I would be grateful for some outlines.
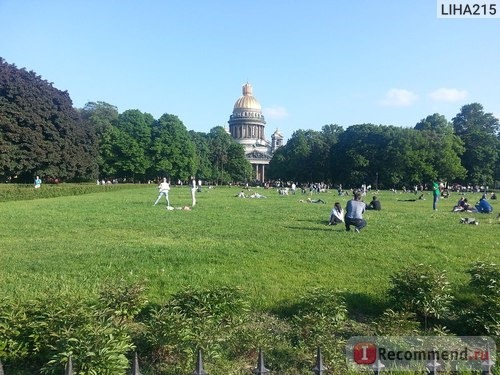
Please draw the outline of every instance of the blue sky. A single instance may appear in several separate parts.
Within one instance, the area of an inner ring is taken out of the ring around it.
[[[178,115],[188,129],[206,132],[216,125],[226,126],[234,104],[241,95],[241,86],[248,81],[253,85],[254,95],[261,105],[267,122],[266,131],[267,138],[278,127],[287,139],[297,129],[319,129],[326,124],[337,124],[346,127],[354,124],[367,123],[412,127],[420,120],[436,112],[451,120],[465,103],[480,102],[487,112],[500,116],[500,19],[445,19],[437,17],[437,0],[312,0],[308,1],[272,0],[43,0],[0,0],[0,56],[18,67],[34,71],[59,89],[68,91],[75,107],[82,108],[88,101],[103,101],[116,106],[120,112],[136,108],[157,118],[166,113]]]

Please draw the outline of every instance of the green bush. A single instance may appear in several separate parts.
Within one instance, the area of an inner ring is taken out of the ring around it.
[[[194,360],[197,349],[202,349],[205,357],[215,365],[220,365],[227,349],[228,340],[233,330],[245,320],[248,312],[248,303],[240,289],[236,288],[221,287],[209,289],[188,289],[177,293],[163,306],[152,311],[146,324],[148,328],[145,340],[154,368],[155,373],[176,373],[180,371],[187,371],[194,368]]]
[[[49,344],[52,354],[49,361],[42,368],[42,374],[61,374],[70,355],[72,357],[75,374],[82,375],[94,375],[98,374],[109,375],[123,375],[130,366],[126,354],[134,348],[127,332],[114,324],[114,322],[97,314],[94,318],[90,315],[91,319],[76,327],[67,328],[57,332],[57,337]]]
[[[46,298],[42,298],[19,305],[10,304],[10,309],[3,308],[1,315],[1,340],[7,344],[3,350],[6,362],[15,366],[24,363],[30,363],[33,368],[40,369],[43,374],[61,374],[70,355],[73,359],[75,374],[82,375],[92,375],[96,374],[115,375],[122,375],[128,367],[128,360],[125,356],[133,347],[130,337],[126,331],[112,319],[106,316],[97,306],[85,303],[75,297],[60,295],[53,295]]]
[[[415,313],[417,317],[423,320],[426,329],[429,318],[441,318],[448,312],[453,298],[450,292],[451,290],[445,271],[438,270],[429,265],[418,264],[416,265],[410,265],[394,275],[390,275],[390,288],[388,292],[390,301],[396,310],[405,311]]]
[[[476,334],[486,334],[498,337],[500,336],[500,267],[493,263],[488,263],[476,261],[467,272],[472,276],[468,286],[476,293],[476,298],[465,312],[465,322],[474,329]]]
[[[27,342],[23,336],[25,328],[27,325],[27,317],[23,310],[19,308],[15,302],[4,300],[0,305],[0,358],[4,361],[20,361],[28,356],[28,347]]]
[[[321,347],[325,364],[332,374],[344,374],[348,372],[345,361],[345,342],[349,337],[363,335],[408,336],[425,333],[434,336],[450,335],[448,328],[436,325],[425,331],[420,330],[417,316],[440,316],[449,310],[447,295],[449,287],[444,273],[423,265],[407,267],[392,277],[391,299],[400,310],[388,309],[370,325],[350,320],[346,303],[341,293],[325,288],[315,288],[302,294],[288,314],[281,317],[270,313],[250,309],[245,293],[239,288],[222,287],[205,289],[190,288],[176,293],[162,306],[153,306],[146,301],[144,285],[121,281],[108,283],[101,288],[96,300],[84,301],[77,297],[54,293],[48,298],[40,298],[23,304],[7,301],[0,306],[0,357],[9,367],[25,373],[61,374],[70,355],[73,360],[75,375],[123,375],[130,366],[126,356],[136,346],[141,355],[141,368],[144,374],[169,375],[191,372],[195,366],[196,350],[202,348],[206,372],[233,375],[246,373],[255,366],[259,348],[264,351],[266,366],[274,372],[292,375],[310,373],[317,347]],[[469,287],[477,296],[464,316],[477,332],[494,335],[498,330],[498,277],[500,273],[496,265],[477,262],[468,271],[472,276]],[[425,305],[438,293],[445,293],[437,299],[445,305]]]
[[[146,290],[144,285],[139,283],[128,283],[123,280],[114,282],[110,281],[101,288],[98,299],[102,309],[110,317],[117,320],[117,324],[121,325],[127,322],[131,322],[141,311],[148,303],[145,293]]]
[[[392,336],[411,336],[418,335],[420,330],[419,331],[420,323],[416,320],[416,316],[414,313],[405,311],[395,311],[391,309],[386,309],[383,313],[373,324],[375,328],[375,335]]]
[[[300,297],[297,313],[293,315],[292,320],[294,324],[295,334],[295,344],[299,350],[299,356],[303,361],[304,368],[317,348],[320,346],[325,357],[325,363],[331,368],[340,368],[344,372],[345,358],[344,354],[346,338],[342,334],[344,324],[347,320],[347,307],[344,299],[338,291],[322,288],[316,288],[307,292]]]

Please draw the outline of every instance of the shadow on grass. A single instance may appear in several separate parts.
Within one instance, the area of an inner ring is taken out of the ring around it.
[[[315,227],[293,226],[284,226],[284,228],[291,229],[301,230],[318,231],[327,231],[338,232],[345,231],[345,227],[344,224],[328,225],[328,220],[306,219],[298,219],[297,222],[311,223],[322,227]]]
[[[308,231],[328,231],[334,233],[338,233],[345,232],[345,228],[341,227],[334,227],[325,225],[322,227],[304,227],[284,226],[283,228],[295,230]]]
[[[390,307],[389,303],[374,296],[363,293],[341,292],[341,296],[345,299],[348,310],[349,318],[360,322],[366,322],[367,320],[371,320],[381,315],[383,311]]]
[[[348,312],[348,318],[361,323],[364,323],[372,321],[383,313],[385,309],[390,307],[387,301],[380,300],[375,297],[374,296],[362,293],[340,292],[338,293],[345,301]],[[281,318],[289,318],[298,314],[304,307],[304,303],[290,300],[284,300],[271,309],[270,312]]]
[[[298,219],[297,222],[310,222],[310,223],[326,225],[327,224],[327,220],[309,219]]]

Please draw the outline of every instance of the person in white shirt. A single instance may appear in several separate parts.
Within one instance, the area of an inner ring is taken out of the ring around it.
[[[344,222],[344,211],[339,202],[336,202],[333,207],[331,212],[329,221],[328,225],[336,225]]]
[[[191,183],[190,181],[191,189],[192,202],[192,206],[193,208],[196,204],[196,194],[197,186],[196,179],[195,177],[191,177]]]
[[[166,178],[163,178],[163,181],[158,185],[159,193],[158,197],[155,202],[154,205],[155,206],[160,200],[162,196],[165,196],[168,208],[170,205],[169,199],[169,195],[170,185]]]

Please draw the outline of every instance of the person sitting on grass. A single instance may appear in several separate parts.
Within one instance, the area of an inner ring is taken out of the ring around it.
[[[378,201],[377,196],[373,196],[373,198],[371,202],[367,205],[366,209],[371,210],[376,210],[380,211],[381,209],[381,204],[379,200]]]
[[[454,207],[452,211],[453,212],[460,212],[464,210],[464,207],[463,209],[465,202],[465,197],[462,196]]]
[[[475,207],[476,207],[478,213],[490,213],[494,210],[493,209],[491,205],[484,196],[483,196]]]
[[[330,216],[328,225],[336,225],[344,222],[344,211],[339,202],[336,202],[333,207]]]

